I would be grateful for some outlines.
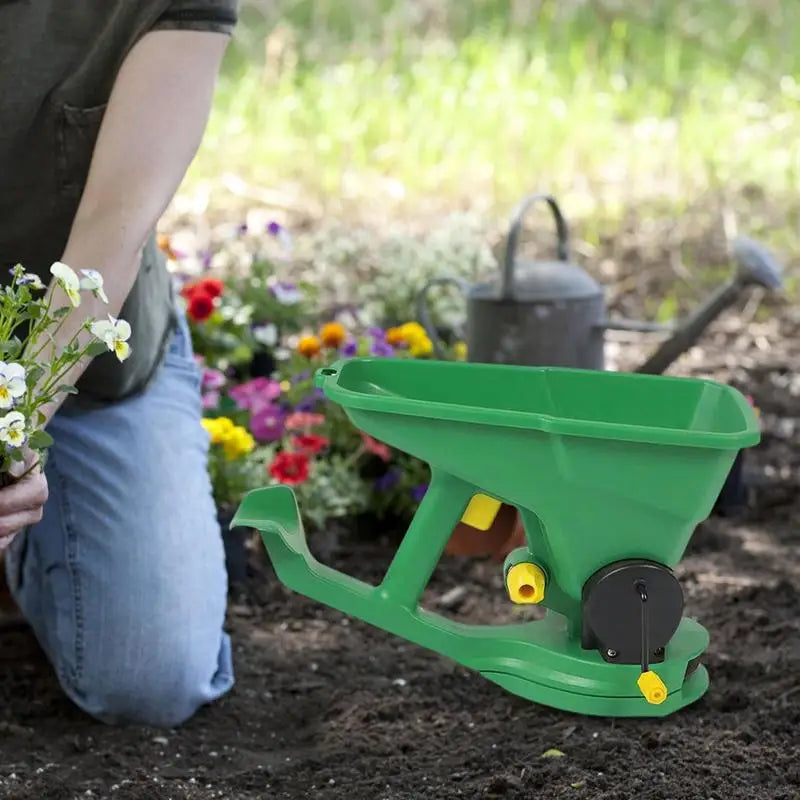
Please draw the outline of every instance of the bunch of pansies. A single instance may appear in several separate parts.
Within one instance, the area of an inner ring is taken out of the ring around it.
[[[108,302],[103,286],[103,276],[95,270],[81,270],[80,275],[65,264],[57,262],[49,268],[56,284],[69,303],[56,305],[54,292],[45,293],[45,285],[37,275],[25,272],[20,264],[11,270],[12,279],[0,293],[0,483],[7,484],[13,480],[10,471],[14,462],[24,462],[28,453],[31,468],[43,460],[53,440],[44,429],[47,419],[42,409],[66,394],[76,394],[75,388],[65,383],[66,378],[76,364],[86,358],[112,351],[121,362],[130,354],[129,338],[132,332],[128,322],[109,315],[107,319],[87,319],[62,348],[56,348],[54,339],[74,309],[80,306],[83,292],[89,292],[104,303]]]

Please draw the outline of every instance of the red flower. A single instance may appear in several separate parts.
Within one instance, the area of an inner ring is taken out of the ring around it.
[[[210,317],[214,310],[214,299],[203,291],[196,291],[190,295],[187,311],[188,315],[193,321],[198,322],[204,321]]]
[[[300,434],[293,437],[293,443],[297,450],[304,452],[310,455],[316,455],[329,445],[329,441],[326,437],[314,434]]]
[[[187,283],[182,286],[180,293],[182,297],[190,301],[195,296],[199,294],[205,294],[214,299],[220,297],[224,291],[224,283],[220,279],[214,278],[203,278],[202,280]]]
[[[296,452],[282,451],[275,456],[268,469],[271,476],[283,484],[294,486],[302,484],[308,479],[310,470],[309,457],[306,452]]]
[[[197,286],[198,291],[204,291],[213,298],[220,297],[224,291],[224,283],[220,279],[214,278],[203,278]]]
[[[372,437],[362,433],[361,436],[363,446],[366,451],[378,457],[385,462],[391,461],[391,450],[387,445],[378,441]]]

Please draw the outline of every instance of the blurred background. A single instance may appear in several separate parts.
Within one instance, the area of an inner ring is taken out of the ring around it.
[[[613,297],[625,311],[667,318],[727,269],[724,239],[737,231],[761,238],[787,261],[787,288],[796,291],[791,255],[797,238],[797,181],[800,168],[800,53],[793,42],[800,23],[800,5],[779,0],[654,0],[648,5],[624,0],[243,0],[240,25],[226,60],[207,137],[167,221],[171,231],[197,226],[198,214],[215,222],[242,218],[257,207],[299,233],[313,231],[311,249],[295,251],[315,263],[333,258],[333,266],[374,259],[404,273],[417,269],[404,261],[419,239],[435,230],[439,257],[488,268],[482,245],[498,247],[512,206],[528,191],[553,191],[576,232],[577,253],[605,282],[622,282]],[[399,236],[389,255],[372,253],[380,241]]]
[[[689,0],[679,3],[657,0],[646,5],[625,0],[278,0],[243,0],[241,23],[228,57],[208,138],[191,176],[192,182],[228,173],[272,190],[287,205],[310,211],[371,217],[382,214],[426,215],[437,209],[501,213],[532,187],[547,187],[561,197],[574,216],[593,214],[616,221],[629,209],[683,215],[697,202],[734,205],[743,196],[751,205],[749,228],[768,226],[767,206],[783,217],[792,210],[799,168],[800,55],[793,40],[800,24],[800,6],[778,0]]]

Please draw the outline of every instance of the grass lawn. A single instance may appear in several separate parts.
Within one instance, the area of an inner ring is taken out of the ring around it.
[[[764,235],[782,248],[794,242],[797,180],[800,167],[800,55],[792,40],[800,22],[800,6],[764,0],[754,3],[656,0],[648,7],[625,0],[459,0],[244,0],[241,25],[228,55],[207,137],[183,188],[245,182],[267,203],[316,216],[353,219],[424,218],[443,210],[466,209],[501,219],[524,192],[545,189],[557,193],[573,216],[600,224],[620,220],[634,208],[654,217],[686,214],[698,203],[736,211],[741,229]],[[212,202],[225,204],[224,190]]]

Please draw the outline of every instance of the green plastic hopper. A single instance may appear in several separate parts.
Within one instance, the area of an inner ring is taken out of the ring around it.
[[[258,529],[279,578],[291,589],[459,662],[514,693],[546,705],[580,713],[613,716],[663,716],[698,699],[707,689],[708,675],[698,659],[709,643],[706,629],[683,615],[683,597],[673,572],[697,524],[708,516],[738,451],[759,442],[758,422],[747,400],[737,390],[710,381],[614,372],[356,357],[320,370],[314,379],[329,400],[340,405],[358,429],[429,464],[431,484],[380,585],[373,586],[321,564],[310,554],[293,492],[284,485],[255,490],[245,497],[231,525]],[[480,626],[461,624],[421,608],[418,602],[454,529],[475,497],[517,506],[525,526],[527,546],[511,554],[503,567],[510,597],[518,602],[539,602],[547,611],[543,619],[510,625]]]

